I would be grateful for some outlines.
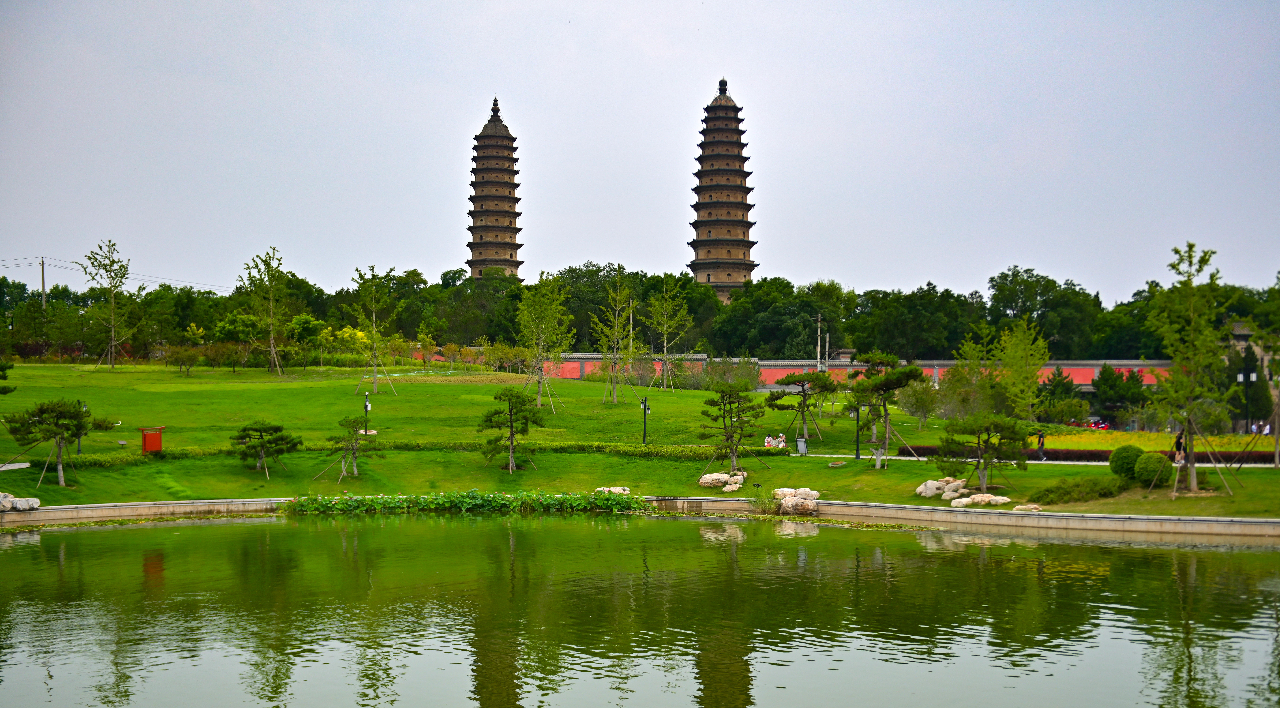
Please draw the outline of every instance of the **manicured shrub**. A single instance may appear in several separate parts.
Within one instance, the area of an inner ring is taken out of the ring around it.
[[[1144,485],[1150,486],[1154,479],[1156,485],[1164,485],[1172,479],[1172,463],[1164,454],[1156,452],[1150,452],[1142,455],[1138,458],[1134,467],[1134,479]]]
[[[287,513],[409,513],[437,511],[506,513],[632,511],[652,510],[652,506],[641,497],[604,492],[551,494],[541,492],[485,493],[471,490],[466,492],[443,492],[413,495],[342,496],[338,497],[310,496],[298,497],[282,505],[281,509]]]
[[[1040,504],[1048,505],[1085,502],[1100,498],[1109,498],[1114,497],[1132,487],[1134,483],[1126,478],[1085,477],[1071,480],[1064,479],[1030,496],[1029,501]]]
[[[1114,450],[1110,455],[1108,460],[1111,471],[1116,475],[1122,478],[1130,480],[1134,479],[1136,461],[1145,453],[1142,449],[1133,445],[1124,445]]]

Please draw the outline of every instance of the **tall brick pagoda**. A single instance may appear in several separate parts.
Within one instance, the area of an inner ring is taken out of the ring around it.
[[[728,303],[729,293],[743,285],[757,265],[751,258],[750,249],[757,243],[750,240],[750,229],[755,224],[747,219],[753,206],[747,200],[752,190],[745,182],[751,173],[745,170],[746,156],[742,155],[746,144],[742,140],[740,108],[728,94],[726,80],[719,81],[719,94],[705,107],[699,161],[700,169],[695,173],[697,202],[691,205],[697,216],[691,224],[696,237],[687,244],[694,249],[694,260],[688,264],[696,279],[712,286],[721,300]]]
[[[517,236],[521,230],[516,224],[520,213],[516,209],[520,199],[514,195],[519,185],[515,180],[517,174],[514,138],[500,117],[498,101],[495,97],[490,118],[475,139],[473,177],[472,209],[468,212],[473,224],[467,228],[471,234],[471,259],[466,261],[473,278],[481,277],[485,269],[499,267],[508,275],[518,275],[518,268],[523,262],[517,259],[521,244],[517,242]]]

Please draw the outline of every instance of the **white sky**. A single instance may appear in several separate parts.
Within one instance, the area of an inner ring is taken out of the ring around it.
[[[289,268],[330,290],[346,284],[355,265],[420,269],[434,282],[442,271],[464,266],[471,148],[495,93],[520,148],[524,277],[593,259],[653,272],[680,271],[689,260],[696,147],[702,111],[723,75],[743,111],[755,202],[757,276],[785,276],[798,283],[832,278],[853,289],[914,288],[928,280],[961,291],[986,288],[986,278],[1013,264],[1082,283],[1110,305],[1154,278],[1165,281],[1170,247],[1189,239],[1219,250],[1218,263],[1228,281],[1266,287],[1280,268],[1280,3],[979,3],[751,3],[510,3],[14,2],[0,3],[0,258],[79,258],[102,237],[118,241],[138,273],[231,286],[249,255],[276,244]],[[0,267],[0,273],[38,285],[38,269]],[[73,272],[50,271],[51,280],[83,284]]]

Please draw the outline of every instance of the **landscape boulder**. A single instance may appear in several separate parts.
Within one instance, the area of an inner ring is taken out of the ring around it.
[[[794,496],[804,499],[815,500],[819,498],[820,494],[819,492],[808,488],[800,488],[795,490]]]
[[[964,482],[963,480],[958,480],[945,485],[944,488],[944,493],[956,493],[963,488]]]
[[[1023,505],[1015,506],[1013,510],[1016,511],[1020,511],[1037,512],[1042,511],[1041,506],[1034,504]]]
[[[795,495],[795,489],[789,488],[779,488],[774,490],[773,495],[774,499],[783,499]]]
[[[733,484],[726,485],[723,489],[723,491],[728,492],[733,492],[738,490],[742,487],[740,483],[731,483]]]
[[[609,493],[627,495],[631,494],[629,488],[625,487],[601,487],[594,490],[597,492]]]
[[[950,501],[959,498],[961,495],[956,491],[947,491],[940,496],[943,501]]]
[[[729,484],[730,476],[724,473],[710,473],[702,476],[699,480],[699,485],[703,487],[722,487]]]
[[[8,510],[17,511],[33,511],[38,510],[41,501],[37,498],[21,498],[15,497],[8,500],[12,507]]]
[[[741,485],[745,479],[745,475],[739,475],[731,476],[728,481],[729,485]]]
[[[789,496],[782,499],[780,506],[780,512],[784,515],[803,515],[816,513],[817,509],[817,504],[815,500],[798,496]]]

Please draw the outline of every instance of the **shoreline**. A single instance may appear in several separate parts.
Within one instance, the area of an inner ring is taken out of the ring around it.
[[[1057,512],[1021,512],[993,509],[970,509],[863,502],[818,500],[817,517],[848,523],[920,525],[949,530],[999,529],[1034,535],[1057,536],[1064,535],[1102,540],[1177,540],[1242,538],[1280,546],[1280,519],[1258,518],[1092,514]],[[220,517],[273,514],[291,498],[258,498],[176,501],[137,502],[52,506],[33,511],[0,512],[0,529],[82,525],[121,520],[154,521],[182,518]],[[707,513],[751,514],[751,500],[747,498],[648,496],[643,498],[661,512],[694,516]],[[796,517],[796,521],[807,521],[812,517]]]

